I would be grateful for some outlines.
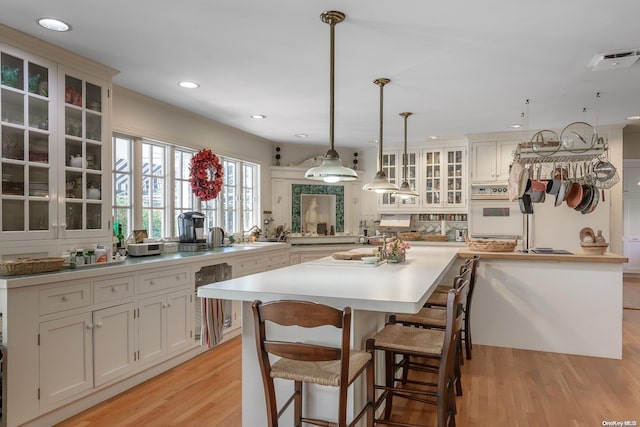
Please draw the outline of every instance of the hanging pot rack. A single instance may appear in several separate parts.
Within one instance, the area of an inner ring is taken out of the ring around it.
[[[535,133],[530,142],[524,142],[519,144],[513,154],[513,160],[519,162],[524,166],[531,164],[587,162],[601,158],[608,157],[608,142],[603,138],[598,136],[594,128],[590,146],[586,141],[586,139],[574,132],[570,132],[580,139],[582,143],[587,144],[587,148],[578,148],[568,147],[563,143],[564,137],[558,137],[555,132],[544,130]],[[542,136],[544,131],[557,137],[550,140],[545,140]],[[591,127],[587,123],[581,122],[575,122],[564,128],[569,130],[572,125],[581,124]]]

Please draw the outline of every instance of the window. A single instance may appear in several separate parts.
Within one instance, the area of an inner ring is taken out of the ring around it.
[[[220,156],[224,169],[223,189],[216,199],[202,203],[193,195],[189,181],[190,169],[190,162],[196,150],[155,141],[114,134],[114,150],[113,181],[114,185],[113,212],[114,219],[123,225],[123,234],[128,237],[134,229],[146,229],[149,237],[162,238],[167,236],[178,237],[179,233],[177,219],[182,212],[197,211],[203,213],[207,219],[204,227],[222,226],[228,234],[245,232],[255,225],[260,225],[259,181],[260,171],[258,164]]]
[[[177,219],[180,214],[187,212],[194,211],[195,199],[192,192],[189,179],[190,175],[190,162],[194,152],[192,151],[187,151],[176,148],[174,152],[174,216],[173,237],[178,237],[179,232]]]
[[[117,232],[117,225],[121,225],[123,235],[127,237],[132,230],[133,219],[132,170],[132,150],[133,142],[131,138],[118,136],[114,136],[113,141],[113,157],[114,161],[112,173],[113,180],[112,184],[113,192],[113,200],[112,200],[114,224],[114,232]]]
[[[161,238],[167,236],[166,227],[167,207],[165,193],[166,178],[165,156],[166,147],[148,142],[142,142],[142,228],[147,230],[148,236],[152,238]]]

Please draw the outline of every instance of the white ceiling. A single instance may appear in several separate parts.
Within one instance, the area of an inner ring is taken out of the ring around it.
[[[0,22],[120,70],[113,83],[277,142],[328,144],[329,124],[329,49],[330,27],[318,18],[323,10],[340,10],[347,15],[344,22],[336,26],[336,53],[335,142],[337,146],[366,146],[379,135],[379,88],[371,82],[380,76],[392,79],[384,89],[384,142],[403,141],[402,111],[414,112],[408,124],[409,144],[424,141],[429,135],[454,136],[475,133],[508,131],[507,124],[522,122],[521,114],[526,112],[525,99],[529,99],[529,129],[560,128],[575,120],[600,125],[625,123],[625,117],[640,114],[640,62],[628,68],[596,72],[587,67],[596,54],[640,49],[640,1],[623,0],[540,0],[536,1],[504,0],[473,1],[372,0],[192,0],[188,1],[144,0],[79,1],[71,0],[0,0]],[[55,33],[39,28],[35,19],[46,16],[60,18],[73,26],[71,33]],[[202,85],[198,90],[186,90],[176,86],[179,80],[194,80]],[[265,114],[265,120],[250,119],[250,114]],[[305,140],[293,136],[299,133],[310,134]]]

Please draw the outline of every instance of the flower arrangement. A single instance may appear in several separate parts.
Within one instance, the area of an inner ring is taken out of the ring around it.
[[[388,260],[393,260],[400,261],[404,260],[406,252],[410,248],[410,244],[400,239],[395,239],[385,244],[385,253]]]
[[[208,201],[216,198],[222,188],[224,171],[220,160],[211,150],[203,149],[193,156],[190,163],[190,180],[192,191],[196,197],[203,201]]]

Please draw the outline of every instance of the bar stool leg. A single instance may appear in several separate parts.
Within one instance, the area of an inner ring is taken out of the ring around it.
[[[388,387],[386,391],[385,408],[385,412],[384,419],[389,420],[391,416],[393,394],[390,390],[394,385],[395,372],[394,371],[394,362],[396,357],[396,353],[389,351],[385,351],[385,386]]]
[[[301,422],[302,414],[302,382],[298,381],[294,381],[294,391],[295,395],[294,400],[294,419],[295,427],[302,427],[302,420]]]

